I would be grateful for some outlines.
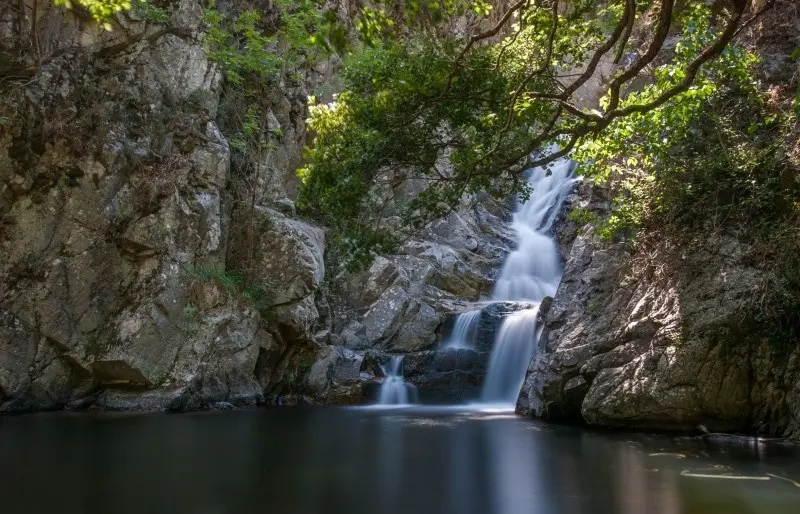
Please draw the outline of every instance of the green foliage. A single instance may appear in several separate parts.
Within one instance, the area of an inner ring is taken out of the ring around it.
[[[107,22],[114,14],[131,8],[131,0],[54,0],[54,4],[69,9],[76,5],[86,9],[94,19],[100,22]]]
[[[265,317],[269,317],[272,304],[272,295],[266,287],[248,280],[245,273],[238,271],[228,271],[217,268],[191,268],[187,270],[190,280],[196,283],[214,283],[218,285],[232,298],[249,302]]]
[[[355,255],[355,268],[367,264],[372,256],[436,218],[447,214],[469,194],[484,191],[505,199],[512,193],[527,195],[521,173],[530,154],[552,143],[564,144],[566,134],[578,133],[583,143],[578,153],[592,173],[599,174],[622,149],[623,141],[640,130],[654,141],[664,138],[659,129],[689,120],[716,89],[721,76],[745,82],[753,56],[733,46],[699,73],[693,86],[654,112],[618,118],[609,124],[594,124],[601,114],[564,110],[561,102],[550,100],[565,88],[553,77],[574,69],[574,62],[586,62],[622,18],[624,2],[614,2],[598,12],[595,1],[575,1],[566,12],[554,14],[548,3],[527,5],[515,17],[510,36],[465,48],[461,41],[437,33],[433,25],[454,13],[470,11],[484,17],[488,9],[480,2],[409,2],[385,1],[361,12],[359,30],[368,47],[346,59],[343,76],[344,90],[330,105],[312,105],[309,123],[317,136],[298,175],[302,181],[298,206],[330,227],[345,262]],[[650,102],[681,83],[686,76],[688,63],[697,58],[719,35],[703,2],[692,2],[674,19],[684,32],[673,59],[657,69],[654,83],[621,98],[619,109]],[[409,177],[426,185],[420,193],[405,194]],[[652,2],[640,2],[641,14]],[[424,27],[414,32],[414,24]],[[401,24],[406,32],[399,36]]]
[[[728,46],[720,57],[701,69],[692,86],[663,106],[646,113],[635,113],[629,116],[619,118],[603,131],[585,139],[576,151],[575,158],[582,164],[581,173],[607,178],[619,164],[619,155],[629,155],[626,166],[635,167],[639,164],[650,167],[654,162],[663,160],[673,145],[674,139],[688,136],[689,127],[703,111],[708,100],[726,83],[744,92],[754,92],[755,84],[752,69],[757,60],[755,56],[738,46]],[[683,38],[676,44],[674,60],[660,66],[655,70],[653,82],[643,88],[628,95],[621,103],[621,107],[646,103],[655,99],[684,79],[686,66],[717,34],[717,30],[711,26],[708,10],[704,5],[695,5],[680,16],[684,25]]]
[[[389,17],[384,9],[376,9],[365,7],[360,11],[356,26],[361,40],[371,46],[375,46],[386,40],[396,36],[395,29],[395,22]]]
[[[605,133],[585,142],[577,156],[584,160],[583,171],[602,178],[615,177],[621,188],[615,198],[614,212],[608,219],[596,222],[599,234],[608,240],[624,235],[630,237],[641,231],[686,242],[697,235],[716,231],[731,234],[751,245],[753,264],[769,278],[760,291],[754,291],[753,304],[743,315],[742,327],[733,338],[764,336],[783,348],[800,339],[800,198],[800,172],[786,156],[783,142],[786,134],[797,134],[797,118],[791,101],[782,104],[769,92],[760,89],[752,74],[756,59],[739,48],[731,47],[716,61],[705,69],[694,87],[663,108],[618,120]],[[656,73],[656,84],[631,95],[649,95],[670,80],[671,67],[664,67]]]
[[[570,211],[568,218],[569,220],[579,225],[584,225],[596,222],[597,221],[597,215],[594,213],[583,208],[575,208]]]
[[[276,37],[267,37],[258,26],[262,17],[258,10],[244,11],[235,21],[219,11],[212,9],[206,9],[204,16],[207,32],[205,38],[209,59],[223,68],[227,81],[234,84],[240,84],[249,78],[254,80],[267,81],[273,78],[281,69],[281,58],[271,49],[276,43]]]
[[[379,0],[373,3],[374,7],[362,7],[358,13],[356,27],[360,40],[370,46],[395,40],[399,37],[403,37],[413,32],[415,28],[424,27],[429,31],[435,31],[437,26],[445,25],[448,20],[461,22],[465,19],[487,17],[493,12],[494,6],[483,0]]]
[[[295,70],[301,60],[313,61],[328,55],[332,51],[344,51],[347,42],[345,30],[337,23],[335,11],[325,10],[314,0],[291,1],[287,0],[277,0],[273,3],[279,11],[278,29],[266,26],[264,21],[265,13],[257,9],[243,11],[236,16],[230,16],[216,9],[213,0],[203,14],[206,27],[205,41],[209,59],[221,67],[228,82],[235,85],[246,86],[248,82],[263,84],[273,81],[281,74]]]
[[[210,60],[219,66],[224,75],[223,92],[219,108],[218,121],[229,140],[232,152],[231,166],[233,179],[230,188],[235,202],[234,207],[244,221],[239,229],[251,233],[269,228],[256,226],[256,204],[260,201],[264,185],[272,166],[272,155],[284,133],[270,122],[277,92],[291,88],[302,79],[298,70],[310,66],[335,51],[345,51],[348,42],[344,28],[337,23],[336,11],[325,8],[325,2],[313,0],[274,0],[267,10],[253,9],[231,13],[219,11],[211,0],[204,13],[206,50]],[[239,250],[243,253],[239,261],[244,269],[249,270],[254,258],[253,238],[249,238]],[[262,292],[243,288],[243,294],[258,302]],[[247,285],[247,273],[237,274],[233,275]]]
[[[196,304],[190,303],[189,303],[185,305],[183,310],[184,314],[187,318],[192,319],[196,316],[199,310]]]
[[[323,3],[312,0],[293,1],[277,0],[273,3],[273,11],[247,10],[233,15],[217,10],[212,0],[204,12],[206,50],[210,60],[220,66],[225,78],[223,97],[220,108],[220,123],[229,138],[234,154],[233,165],[235,173],[250,176],[248,183],[258,182],[265,158],[275,147],[275,141],[282,136],[279,129],[269,130],[268,113],[276,83],[283,79],[291,82],[298,79],[298,68],[327,56],[333,51],[343,49],[347,43],[342,28],[337,24],[335,11],[323,9]]]
[[[134,0],[130,11],[139,18],[152,23],[164,24],[168,22],[170,15],[169,10],[155,6],[144,0]]]
[[[591,300],[587,305],[587,312],[594,318],[598,317],[602,310],[604,305],[602,301],[596,300]]]
[[[465,165],[454,169],[453,173],[466,175],[470,166],[484,148],[497,140],[498,117],[491,109],[491,102],[501,99],[510,86],[509,77],[490,70],[492,56],[489,51],[472,57],[473,69],[458,75],[453,82],[452,94],[468,97],[472,91],[484,90],[483,100],[476,102],[437,101],[435,97],[447,79],[451,64],[450,59],[429,47],[416,48],[406,43],[382,43],[350,57],[347,61],[342,79],[346,90],[330,105],[311,105],[309,124],[316,134],[314,145],[307,154],[309,164],[298,172],[303,184],[298,202],[299,207],[318,217],[334,230],[334,239],[347,244],[346,255],[357,255],[360,264],[368,263],[368,254],[385,250],[387,243],[400,236],[382,232],[380,214],[386,214],[386,199],[392,192],[392,188],[407,176],[423,177],[433,181],[446,171],[435,168],[442,149],[451,144],[457,144],[458,148],[452,155],[453,162]],[[399,202],[393,208],[413,228],[421,228],[430,214],[442,215],[458,202],[463,191],[472,192],[490,188],[490,182],[477,176],[467,185],[440,181],[406,204]],[[504,139],[509,151],[518,150],[524,143],[524,131],[520,130],[517,137]],[[451,127],[451,134],[444,133],[443,126]],[[382,183],[376,191],[376,182]]]

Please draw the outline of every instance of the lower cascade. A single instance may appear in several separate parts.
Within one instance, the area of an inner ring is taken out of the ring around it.
[[[507,258],[496,283],[492,300],[497,301],[510,301],[519,303],[520,310],[505,318],[495,341],[481,395],[481,402],[514,406],[525,376],[527,368],[535,353],[539,304],[544,297],[555,295],[562,273],[559,250],[552,235],[553,224],[560,210],[561,204],[577,180],[572,175],[574,164],[566,159],[560,159],[551,164],[548,170],[542,167],[529,170],[528,181],[532,193],[527,201],[517,204],[513,217],[512,225],[518,246]]]
[[[477,335],[478,325],[480,320],[481,310],[474,310],[461,313],[456,318],[451,334],[444,344],[444,349],[473,349],[475,346],[475,340]]]
[[[394,405],[396,406],[407,405],[418,402],[417,390],[414,385],[406,383],[403,377],[403,355],[399,356],[392,356],[388,367],[382,366],[385,376],[380,388],[379,394],[378,405]]]
[[[536,337],[538,304],[530,308],[521,310],[512,314],[505,319],[498,334],[490,360],[486,380],[483,387],[481,401],[485,403],[514,403],[523,383],[528,365],[534,354]]]

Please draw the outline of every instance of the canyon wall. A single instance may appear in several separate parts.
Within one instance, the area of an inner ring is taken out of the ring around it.
[[[224,121],[235,98],[227,97],[220,70],[209,61],[204,43],[203,4],[198,0],[177,0],[159,4],[169,16],[157,23],[137,9],[117,16],[109,32],[79,10],[69,11],[44,2],[28,2],[26,11],[7,4],[0,17],[3,89],[0,140],[0,413],[65,408],[177,410],[269,403],[361,403],[362,384],[377,381],[386,352],[427,352],[436,344],[438,328],[448,313],[485,294],[512,240],[504,227],[505,208],[485,199],[451,215],[403,245],[397,255],[378,258],[367,272],[339,276],[325,271],[325,229],[297,216],[293,205],[298,183],[296,174],[308,136],[305,126],[307,95],[335,92],[337,57],[299,68],[299,80],[279,80],[268,93],[268,126],[275,139],[259,176],[247,176],[238,168]],[[253,6],[270,14],[272,2],[264,2]],[[236,10],[237,3],[220,3],[219,9]],[[236,271],[251,270],[245,279]]]

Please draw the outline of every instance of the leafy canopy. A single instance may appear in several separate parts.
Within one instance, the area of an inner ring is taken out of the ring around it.
[[[95,20],[102,22],[107,22],[114,14],[131,9],[131,0],[54,0],[54,4],[71,10],[76,5],[86,9]]]
[[[693,117],[699,103],[713,93],[722,78],[746,80],[751,57],[729,44],[743,23],[747,1],[736,0],[729,10],[713,16],[702,0],[687,0],[679,10],[673,0],[599,2],[591,0],[534,0],[517,2],[502,14],[479,2],[394,1],[384,1],[362,12],[357,25],[367,48],[348,57],[343,72],[344,90],[332,104],[312,106],[309,124],[317,135],[308,153],[307,165],[298,172],[302,182],[298,205],[333,228],[331,233],[344,262],[353,268],[366,265],[375,253],[386,251],[430,220],[447,213],[471,193],[484,191],[507,198],[511,192],[526,194],[522,171],[529,165],[545,165],[575,149],[583,160],[596,159],[595,173],[624,143],[626,136],[641,129],[655,133],[671,119]],[[616,72],[606,79],[607,92],[599,110],[586,108],[580,97],[600,75],[600,62],[616,63]],[[466,40],[453,36],[453,27],[466,17],[471,33]],[[675,50],[666,47],[667,37],[677,28],[682,35]],[[550,155],[535,154],[552,143],[562,149]]]

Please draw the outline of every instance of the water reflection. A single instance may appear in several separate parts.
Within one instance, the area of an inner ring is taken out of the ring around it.
[[[491,488],[493,512],[505,513],[528,512],[553,512],[540,472],[549,456],[543,449],[538,448],[541,439],[520,432],[513,420],[506,419],[499,422],[481,424],[487,444],[489,460],[492,470],[491,476],[487,477]]]
[[[705,445],[702,441],[610,434],[538,424],[506,414],[447,411],[399,411],[383,412],[321,408],[243,412],[181,416],[100,417],[40,416],[0,419],[0,509],[4,514],[53,513],[216,513],[469,514],[768,514],[797,513],[800,491],[786,482],[709,479],[681,476],[683,469],[698,474],[730,473],[765,476],[766,472],[800,478],[799,451],[791,448]]]

